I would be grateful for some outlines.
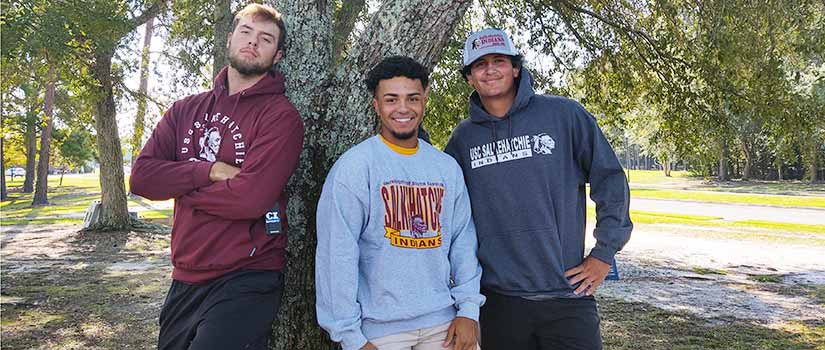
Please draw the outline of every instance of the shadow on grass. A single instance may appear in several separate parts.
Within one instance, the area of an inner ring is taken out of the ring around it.
[[[65,245],[66,249],[55,256],[47,253],[13,257],[3,265],[2,297],[13,302],[2,302],[3,348],[14,349],[45,348],[52,349],[152,349],[157,335],[157,319],[161,303],[169,283],[168,272],[169,260],[162,252],[168,251],[168,234],[128,232],[84,233],[69,233],[65,238],[53,241],[54,246]],[[36,267],[28,271],[18,269],[25,266]]]
[[[627,302],[610,298],[601,298],[598,303],[602,317],[602,332],[606,349],[622,350],[641,349],[681,349],[685,350],[714,349],[737,350],[776,349],[790,350],[797,349],[821,349],[820,344],[825,344],[825,321],[803,323],[799,322],[786,324],[782,329],[770,328],[755,322],[730,319],[703,319],[684,312],[670,312],[642,303]]]

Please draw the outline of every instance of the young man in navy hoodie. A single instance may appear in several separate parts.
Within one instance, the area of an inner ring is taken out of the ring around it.
[[[534,94],[531,75],[521,65],[522,59],[505,33],[495,28],[470,34],[465,43],[462,74],[475,91],[470,98],[470,118],[461,122],[454,131],[445,149],[461,165],[469,191],[479,242],[479,259],[483,268],[481,287],[488,300],[480,313],[481,347],[486,350],[555,349],[602,349],[598,312],[593,294],[608,273],[615,254],[628,241],[632,227],[628,212],[629,192],[625,175],[612,149],[592,116],[577,102],[563,97]],[[584,186],[590,183],[590,196],[596,204],[596,244],[585,258],[586,199]]]
[[[171,246],[172,282],[160,315],[159,349],[266,349],[271,327],[279,307],[283,288],[282,270],[285,265],[286,227],[286,183],[297,165],[302,144],[304,129],[299,114],[284,95],[284,76],[272,68],[282,57],[285,29],[281,14],[269,6],[250,4],[235,16],[234,27],[228,38],[227,51],[231,63],[215,77],[213,90],[176,101],[158,124],[134,164],[130,180],[131,192],[153,200],[175,199]]]

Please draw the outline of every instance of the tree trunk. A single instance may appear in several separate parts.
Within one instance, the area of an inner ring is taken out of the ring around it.
[[[333,348],[326,334],[317,325],[315,309],[314,262],[316,240],[315,229],[315,210],[323,182],[330,167],[339,155],[356,143],[375,133],[376,119],[370,105],[371,97],[363,83],[365,73],[385,56],[400,54],[410,56],[431,69],[437,62],[456,25],[473,1],[406,0],[384,2],[365,30],[350,47],[348,54],[337,67],[333,66],[332,0],[310,2],[301,0],[280,0],[271,2],[286,14],[285,19],[290,30],[285,59],[278,68],[286,74],[287,95],[300,112],[305,124],[306,135],[300,163],[288,187],[290,201],[288,206],[289,228],[288,263],[285,294],[277,322],[273,331],[274,349],[286,349],[327,350]]]
[[[811,142],[809,142],[810,162],[809,162],[807,171],[809,180],[812,184],[818,182],[818,166],[817,168],[818,158],[819,144],[816,137],[812,136],[811,138]]]
[[[753,159],[752,151],[750,145],[746,139],[743,136],[740,141],[741,141],[744,158],[744,164],[742,170],[742,180],[746,181],[750,179],[751,175]]]
[[[720,156],[719,163],[718,172],[719,170],[718,177],[718,181],[728,181],[728,148],[727,141],[722,140]]]
[[[671,177],[671,162],[669,158],[666,158],[663,163],[663,167],[664,173],[666,177]]]
[[[101,96],[96,104],[96,113],[97,148],[99,153],[100,171],[101,199],[99,221],[91,228],[102,230],[118,230],[127,228],[130,224],[130,219],[128,213],[123,170],[123,159],[116,119],[116,109],[113,92],[111,69],[111,65],[114,49],[109,51],[96,53],[92,74],[99,85]]]
[[[215,5],[214,20],[215,18],[213,40],[214,42],[212,55],[213,57],[212,78],[216,77],[220,71],[228,62],[228,58],[226,55],[226,46],[228,39],[228,34],[232,31],[233,16],[231,10],[231,0],[215,0]],[[291,36],[291,28],[287,31]]]
[[[140,69],[140,81],[138,98],[137,103],[137,111],[134,126],[133,136],[131,142],[131,164],[137,158],[142,144],[145,127],[145,117],[147,105],[147,99],[149,68],[149,55],[153,32],[153,28],[154,18],[149,18],[146,23],[145,28],[143,46]]]
[[[7,189],[5,177],[5,165],[4,158],[5,154],[4,143],[4,133],[0,133],[0,200],[7,200]],[[4,111],[3,107],[5,100],[5,91],[0,91],[0,130],[4,130]]]
[[[44,101],[44,106],[46,126],[41,132],[40,151],[37,168],[35,189],[32,204],[33,206],[42,205],[48,205],[48,200],[47,194],[48,188],[48,176],[50,153],[50,147],[51,137],[54,121],[54,113],[53,113],[55,94],[55,78],[54,65],[49,64],[46,89]]]
[[[357,20],[359,15],[366,5],[366,0],[347,0],[342,2],[341,8],[335,13],[333,21],[333,41],[332,45],[334,62],[339,63],[345,55],[348,48],[348,39]]]
[[[783,180],[783,175],[782,170],[783,166],[781,163],[777,165],[777,168],[778,180],[781,181]]]
[[[36,106],[34,102],[38,99],[35,97],[26,116],[26,132],[25,136],[26,150],[26,163],[25,167],[26,171],[23,187],[23,193],[32,193],[34,190],[34,185],[37,145],[37,140],[36,136],[37,124]]]

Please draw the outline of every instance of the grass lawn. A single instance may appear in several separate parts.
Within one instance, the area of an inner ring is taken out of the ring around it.
[[[65,229],[44,227],[43,232],[25,237],[11,238],[4,247],[6,260],[0,302],[3,348],[14,349],[154,349],[158,330],[157,319],[169,283],[168,234],[96,234],[85,236]],[[794,322],[766,325],[758,321],[727,319],[707,319],[689,313],[669,311],[646,304],[605,297],[598,297],[605,349],[617,350],[660,349],[702,350],[707,349],[742,350],[774,349],[791,350],[804,349],[825,350],[825,322]],[[823,289],[809,289],[804,286],[786,286],[788,295],[806,294],[823,296]],[[47,252],[49,257],[45,263],[32,261]],[[125,269],[116,266],[142,266],[149,264],[149,268]],[[20,269],[27,265],[30,270]]]
[[[14,182],[7,182],[9,191],[7,200],[0,202],[0,219],[4,225],[33,224],[82,223],[87,209],[92,202],[100,200],[100,187],[98,178],[96,174],[72,174],[64,176],[62,185],[60,185],[60,175],[49,175],[49,190],[48,195],[49,205],[35,207],[31,207],[33,193],[21,193],[23,179],[17,176]],[[140,212],[140,217],[150,219],[166,219],[172,215],[172,209],[166,210],[149,210]],[[141,198],[130,198],[127,203],[130,209],[148,206],[149,201]],[[128,189],[128,178],[126,180]]]
[[[756,205],[766,205],[796,207],[804,207],[825,208],[825,196],[805,196],[775,195],[740,193],[735,193],[708,191],[682,190],[677,190],[650,188],[631,188],[631,196],[635,198],[645,198],[710,202],[747,204]]]
[[[717,227],[735,229],[754,229],[763,231],[801,233],[809,233],[825,235],[825,225],[813,225],[752,220],[732,221],[722,221],[720,217],[695,215],[665,213],[631,210],[631,219],[635,225],[647,225],[670,224],[693,226],[712,227]],[[595,222],[595,208],[587,207],[587,219],[591,222]]]
[[[709,349],[742,350],[769,349],[808,349],[825,350],[825,322],[815,323],[792,322],[768,327],[756,321],[732,320],[708,320],[686,313],[666,311],[643,303],[636,303],[607,298],[599,298],[599,306],[602,316],[602,331],[605,349],[617,350],[660,349],[700,350]]]

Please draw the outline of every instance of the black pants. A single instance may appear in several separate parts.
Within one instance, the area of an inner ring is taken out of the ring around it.
[[[193,285],[174,280],[169,290],[160,315],[160,331],[158,341],[158,349],[190,350],[223,349],[267,349],[272,323],[275,319],[281,300],[283,289],[283,277],[279,271],[240,270],[226,275],[204,284]]]
[[[518,297],[503,295],[487,291],[482,292],[488,298],[480,311],[481,348],[485,350],[602,350],[602,345],[599,327],[600,323],[595,299],[591,297],[577,299],[563,298],[540,301],[533,301]]]

